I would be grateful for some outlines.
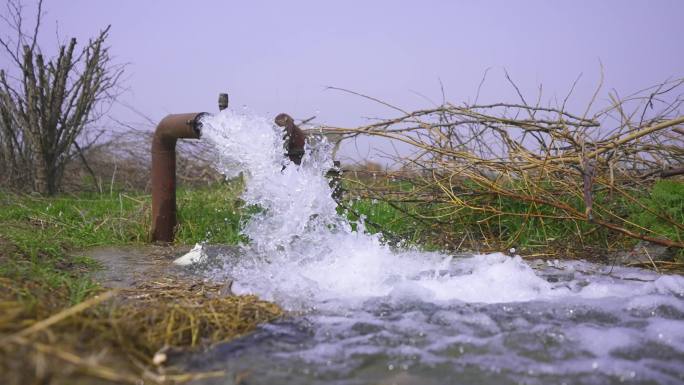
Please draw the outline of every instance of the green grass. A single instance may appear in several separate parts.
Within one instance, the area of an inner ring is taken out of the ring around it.
[[[98,267],[94,260],[74,254],[74,250],[105,244],[119,244],[143,241],[145,232],[145,221],[141,220],[146,210],[144,202],[121,194],[113,195],[100,195],[64,196],[49,198],[16,195],[3,193],[0,197],[0,238],[11,247],[8,255],[3,255],[5,261],[0,268],[0,275],[32,288],[21,295],[22,300],[29,303],[36,300],[30,297],[60,296],[65,298],[51,298],[65,306],[79,302],[98,289],[98,285],[87,274]]]
[[[150,226],[150,196],[142,194],[92,194],[46,198],[0,193],[0,221],[3,225],[0,233],[17,241],[28,254],[34,255],[39,251],[63,249],[64,244],[73,249],[104,245],[113,245],[148,242]],[[225,243],[237,243],[240,239],[238,235],[240,222],[245,219],[239,197],[242,188],[240,182],[229,182],[208,188],[178,191],[178,225],[176,239],[177,243],[191,243],[205,241]]]
[[[180,190],[177,195],[178,207],[178,218],[179,224],[176,234],[176,241],[183,244],[189,244],[199,242],[230,244],[236,244],[247,240],[239,234],[242,223],[248,218],[250,211],[243,207],[243,202],[239,199],[243,186],[238,180],[222,185],[200,189]]]
[[[350,212],[346,212],[348,218],[353,222],[359,219],[357,214],[364,216],[364,222],[366,230],[371,233],[382,233],[385,240],[391,243],[401,242],[406,245],[419,246],[426,250],[434,250],[440,247],[429,240],[430,228],[426,224],[417,219],[410,216],[420,214],[420,206],[409,204],[400,204],[398,205],[402,210],[397,209],[387,202],[368,199],[356,200],[352,203]],[[345,209],[340,209],[339,212],[344,213]]]
[[[648,194],[647,194],[638,201],[650,210],[645,210],[640,206],[634,203],[629,204],[630,210],[630,219],[641,226],[650,229],[655,232],[664,235],[673,240],[684,241],[684,233],[683,226],[677,226],[667,222],[652,213],[660,213],[670,219],[673,222],[684,226],[684,183],[675,181],[661,180],[656,183]]]
[[[517,200],[500,196],[484,194],[471,198],[470,203],[481,207],[488,207],[503,214],[495,214],[444,203],[390,203],[368,199],[353,200],[350,219],[356,219],[357,214],[365,216],[368,231],[383,233],[388,240],[401,239],[410,244],[427,245],[429,249],[438,248],[465,248],[484,250],[504,250],[512,247],[529,252],[543,252],[555,250],[571,254],[583,253],[585,249],[600,250],[614,250],[628,248],[635,244],[637,240],[623,236],[605,228],[585,221],[574,221],[557,218],[565,213],[556,208]],[[663,180],[655,183],[650,191],[631,191],[632,195],[638,197],[636,203],[614,198],[604,191],[596,191],[594,195],[595,203],[611,209],[634,224],[631,228],[643,232],[647,229],[653,234],[678,241],[684,238],[684,182]],[[580,197],[567,197],[565,203],[583,212],[584,204]],[[407,192],[407,186],[397,186],[388,184],[385,188],[395,188]],[[653,213],[666,214],[670,219],[669,223]],[[464,186],[466,191],[477,191],[476,186]],[[684,259],[684,250],[679,250],[680,259]],[[642,205],[651,210],[645,210]]]
[[[91,259],[78,254],[77,250],[98,246],[145,243],[149,241],[151,196],[143,194],[87,194],[46,198],[0,192],[0,276],[34,288],[21,297],[27,303],[35,301],[37,296],[48,295],[52,292],[63,292],[68,304],[80,302],[99,287],[90,277],[89,272],[98,268],[97,263]],[[191,244],[205,241],[215,243],[234,244],[243,240],[239,234],[240,223],[244,220],[247,210],[243,210],[239,196],[243,185],[237,180],[202,189],[178,190],[178,224],[176,242],[182,244]]]

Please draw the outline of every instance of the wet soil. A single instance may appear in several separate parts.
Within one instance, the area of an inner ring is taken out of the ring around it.
[[[81,251],[75,254],[89,257],[97,261],[102,266],[93,273],[93,278],[103,286],[109,288],[132,288],[146,282],[164,279],[191,280],[200,278],[192,267],[180,266],[173,264],[174,260],[190,251],[193,247],[189,245],[129,245],[125,246],[107,246],[94,248]],[[237,256],[239,252],[238,247],[227,245],[206,245],[203,250],[211,260],[220,254]]]

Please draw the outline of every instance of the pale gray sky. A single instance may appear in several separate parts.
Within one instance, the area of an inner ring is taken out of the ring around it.
[[[575,106],[587,102],[600,75],[599,59],[604,65],[606,89],[616,88],[625,94],[674,76],[684,76],[684,35],[680,20],[684,12],[684,1],[671,0],[629,1],[625,0],[521,1],[237,1],[45,0],[46,16],[41,36],[45,45],[53,41],[57,28],[61,37],[76,36],[82,42],[108,24],[112,25],[109,43],[117,62],[127,62],[126,91],[120,99],[157,121],[167,113],[216,110],[217,92],[229,91],[233,106],[246,105],[256,113],[273,116],[282,111],[302,119],[317,114],[317,121],[340,126],[362,125],[367,116],[391,116],[395,113],[371,102],[323,88],[328,85],[346,88],[377,97],[410,110],[430,105],[416,92],[441,101],[440,81],[450,102],[472,101],[484,70],[491,68],[481,101],[515,101],[514,96],[503,78],[504,67],[532,100],[539,84],[543,82],[545,98],[563,97],[579,73],[584,74],[576,93]],[[125,108],[115,107],[110,114],[125,121],[142,121]],[[351,156],[353,147],[343,151]]]

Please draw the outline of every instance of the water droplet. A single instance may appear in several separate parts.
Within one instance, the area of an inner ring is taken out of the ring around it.
[[[395,368],[393,364],[389,364],[388,366],[388,370],[391,371],[395,369],[393,368]]]
[[[592,368],[595,369],[597,369],[599,365],[598,362],[594,361],[592,364]]]

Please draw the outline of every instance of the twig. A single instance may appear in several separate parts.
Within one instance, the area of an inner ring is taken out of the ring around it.
[[[81,312],[89,308],[108,300],[116,295],[117,290],[110,290],[110,291],[97,295],[85,301],[71,307],[63,310],[16,333],[5,338],[5,340],[10,340],[24,338],[39,331],[49,327],[63,320]]]

